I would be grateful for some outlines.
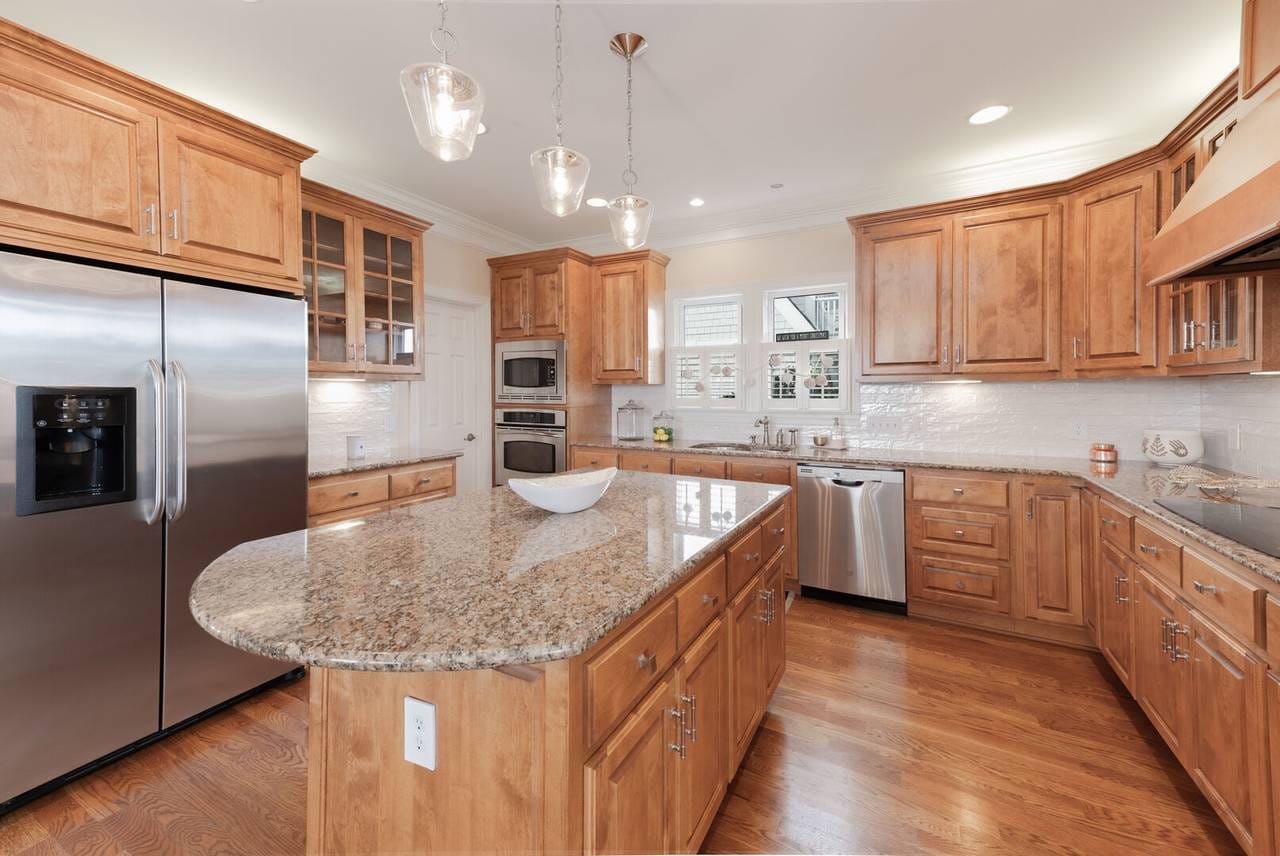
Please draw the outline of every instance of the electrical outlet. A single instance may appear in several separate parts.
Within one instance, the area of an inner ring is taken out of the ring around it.
[[[1072,439],[1082,440],[1086,439],[1088,432],[1088,423],[1081,420],[1076,420],[1071,423],[1070,432]]]
[[[405,696],[404,701],[404,756],[406,761],[433,771],[436,769],[436,708],[432,703]]]
[[[1243,447],[1243,425],[1237,424],[1228,428],[1228,441],[1230,450],[1237,451],[1241,451]]]
[[[869,431],[876,433],[896,433],[901,431],[903,427],[903,422],[900,417],[885,415],[876,415],[868,417],[867,426]]]

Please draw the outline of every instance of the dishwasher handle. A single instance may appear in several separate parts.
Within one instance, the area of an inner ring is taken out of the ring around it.
[[[832,479],[830,482],[838,486],[849,488],[859,488],[865,486],[866,482],[862,480],[852,481],[837,479]]]

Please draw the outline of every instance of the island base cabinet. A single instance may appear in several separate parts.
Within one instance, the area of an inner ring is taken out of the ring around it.
[[[728,659],[727,625],[718,617],[689,649],[678,666],[680,707],[685,714],[683,752],[677,765],[678,798],[676,850],[686,853],[697,853],[713,820],[727,788],[729,751],[727,721]]]
[[[737,766],[745,753],[763,712],[766,689],[764,670],[764,617],[763,602],[760,596],[761,582],[758,574],[746,584],[729,606],[732,665],[730,673],[730,712],[733,767]]]

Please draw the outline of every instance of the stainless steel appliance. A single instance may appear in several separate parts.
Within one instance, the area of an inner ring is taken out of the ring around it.
[[[306,480],[306,352],[304,304],[300,301],[16,254],[0,253],[0,583],[0,733],[0,811],[47,785],[289,671],[290,665],[233,650],[197,628],[187,606],[188,589],[201,569],[237,543],[304,527]]]
[[[495,453],[496,457],[495,480],[498,485],[506,484],[508,479],[552,474],[566,470],[566,413],[558,410],[533,410],[499,409],[495,411]]]
[[[840,593],[906,606],[904,475],[902,471],[857,469],[803,464],[798,467],[798,571],[801,587]]]
[[[495,348],[495,400],[499,402],[520,403],[566,403],[565,374],[565,344],[563,340],[524,340],[496,343]]]

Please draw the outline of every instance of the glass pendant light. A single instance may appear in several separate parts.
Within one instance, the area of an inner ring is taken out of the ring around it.
[[[557,0],[555,7],[555,83],[552,98],[556,135],[556,145],[535,151],[530,156],[531,169],[542,207],[554,216],[563,217],[580,209],[590,168],[590,161],[584,154],[563,146],[562,90],[564,77],[562,67],[562,3]]]
[[[400,72],[400,83],[419,143],[425,150],[446,162],[466,159],[471,155],[479,128],[484,105],[483,90],[475,79],[448,63],[449,40],[457,41],[453,33],[446,28],[447,2],[439,0],[440,25],[431,35],[432,44],[440,54],[441,61],[409,65]]]
[[[626,249],[637,249],[646,243],[653,214],[653,204],[647,199],[634,194],[634,186],[638,178],[633,168],[632,131],[632,60],[646,49],[647,43],[643,37],[632,33],[622,33],[614,36],[610,43],[611,50],[626,59],[626,110],[627,114],[626,165],[622,178],[627,187],[627,192],[610,201],[608,207],[611,227],[615,240]]]

